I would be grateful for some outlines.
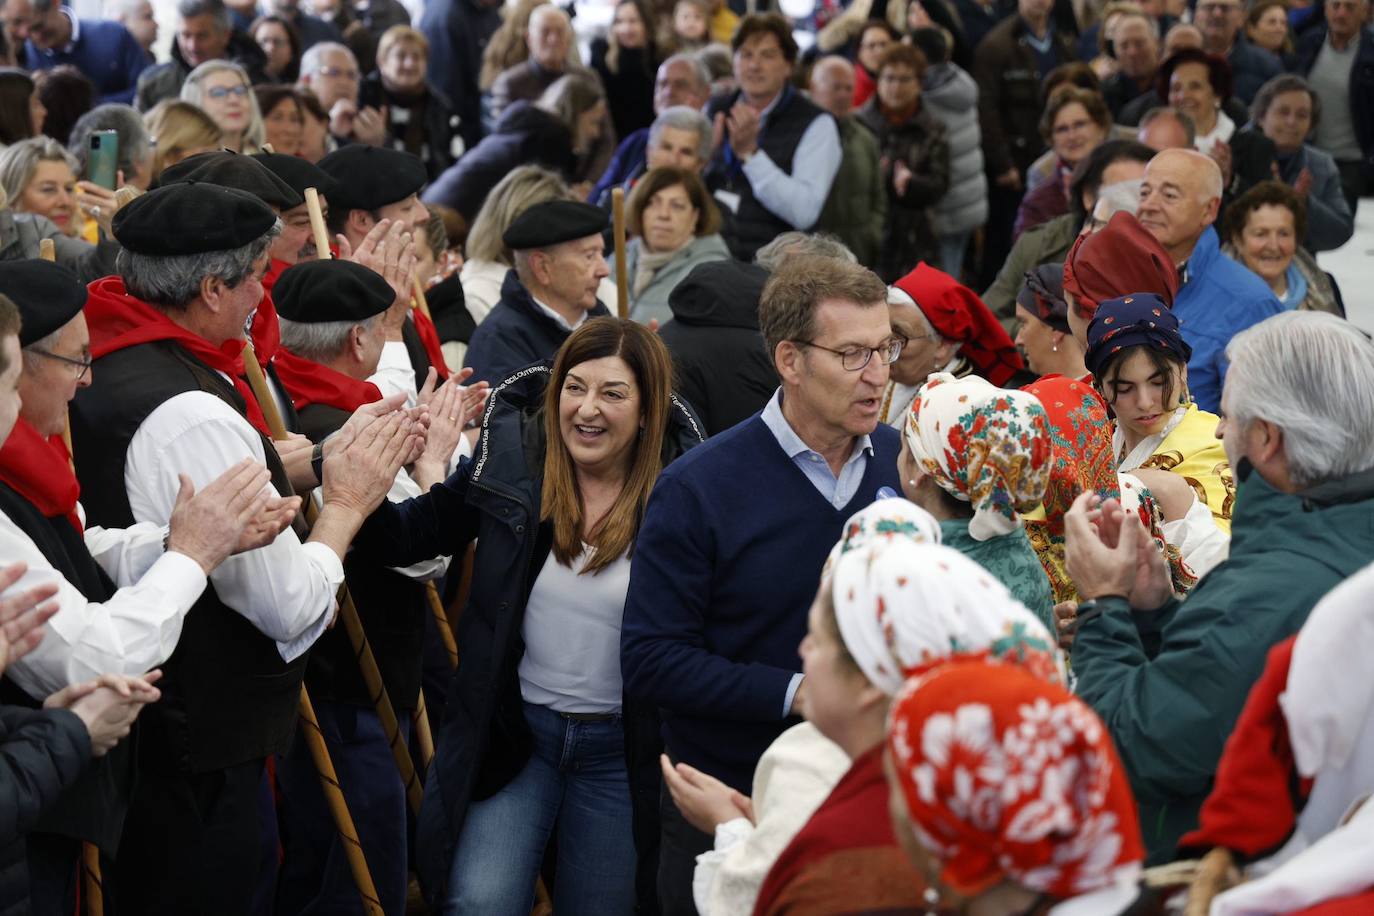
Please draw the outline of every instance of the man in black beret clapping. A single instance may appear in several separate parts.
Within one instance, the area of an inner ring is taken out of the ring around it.
[[[264,859],[257,802],[266,756],[287,751],[294,729],[307,651],[333,619],[347,547],[366,515],[383,499],[399,468],[421,450],[416,422],[380,401],[329,453],[323,463],[323,507],[309,540],[304,545],[290,527],[263,547],[231,557],[210,574],[210,586],[187,616],[175,650],[164,666],[163,700],[146,710],[138,754],[140,778],[130,803],[113,880],[121,908],[134,913],[249,913]],[[122,245],[118,274],[92,284],[86,311],[98,384],[80,391],[70,413],[77,470],[90,522],[108,527],[168,522],[184,475],[200,487],[245,458],[266,464],[277,496],[290,496],[290,486],[253,394],[243,379],[242,352],[246,320],[262,298],[261,278],[279,223],[271,208],[250,194],[203,182],[181,182],[151,191],[119,210],[112,227]]]
[[[554,200],[534,205],[519,215],[507,230],[502,240],[514,253],[514,268],[506,274],[501,299],[474,333],[466,355],[466,366],[473,369],[473,379],[497,385],[514,371],[553,356],[566,338],[589,317],[610,314],[596,298],[598,285],[610,273],[603,256],[602,234],[608,218],[604,210],[581,202]]]

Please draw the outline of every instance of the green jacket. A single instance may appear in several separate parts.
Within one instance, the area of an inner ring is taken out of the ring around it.
[[[1297,632],[1318,600],[1337,584],[1374,560],[1374,471],[1366,471],[1295,494],[1278,492],[1242,461],[1238,469],[1229,559],[1206,575],[1183,601],[1172,601],[1154,612],[1134,612],[1123,599],[1103,599],[1100,615],[1081,618],[1071,654],[1078,695],[1102,717],[1114,739],[1140,807],[1142,833],[1153,864],[1169,861],[1182,834],[1198,826],[1199,808],[1209,792],[1226,741],[1272,646]]]
[[[968,533],[969,519],[953,519],[940,522],[942,544],[958,551],[984,567],[1005,586],[1011,594],[1047,626],[1051,634],[1057,633],[1054,618],[1054,598],[1048,577],[1034,550],[1024,529],[1018,528],[1015,532],[981,541],[974,540]]]
[[[888,200],[879,166],[879,149],[877,137],[852,115],[838,122],[842,148],[842,160],[827,200],[814,228],[818,232],[835,234],[854,254],[861,265],[876,268],[888,206]]]

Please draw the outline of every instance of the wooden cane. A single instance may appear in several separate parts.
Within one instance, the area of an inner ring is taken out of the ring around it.
[[[426,582],[427,601],[433,615],[451,666],[456,669],[458,664],[458,652],[455,637],[435,582]],[[418,275],[412,275],[412,297],[413,307],[427,318],[432,320],[423,286]]]
[[[316,188],[306,188],[304,195],[315,241],[317,258],[322,260],[331,258],[332,256],[329,246],[329,238]]]
[[[415,709],[412,715],[417,747],[419,752],[422,772],[427,772],[435,754],[434,742],[424,697],[423,686],[419,692]]]
[[[368,916],[386,916],[367,865],[364,852],[331,760],[326,742],[314,711],[307,689],[302,684],[299,708],[306,742],[320,777],[323,791],[343,844],[345,854]]]
[[[626,256],[626,238],[623,188],[615,187],[612,192],[613,235],[616,264],[617,312],[619,318],[624,319],[628,318],[629,307],[628,300],[628,286]]]
[[[1215,847],[1206,854],[1199,863],[1198,870],[1190,886],[1184,911],[1185,916],[1206,916],[1210,909],[1212,901],[1217,895],[1239,883],[1239,874],[1231,851],[1223,847]]]
[[[378,715],[406,790],[408,803],[414,812],[418,813],[423,794],[423,787],[416,774],[410,754],[401,736],[399,722],[381,677],[379,668],[368,643],[355,605],[345,584],[339,591],[339,614],[355,653],[369,695]],[[243,355],[247,380],[262,410],[273,438],[279,441],[286,438],[287,434],[283,421],[269,390],[263,373],[249,342]],[[306,521],[312,525],[316,515],[314,503],[307,498],[305,513]]]

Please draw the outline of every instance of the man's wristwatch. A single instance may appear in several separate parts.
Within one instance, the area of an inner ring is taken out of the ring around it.
[[[317,481],[323,484],[323,474],[322,469],[324,456],[323,455],[323,448],[324,444],[322,440],[313,446],[310,463],[312,471],[316,477]]]

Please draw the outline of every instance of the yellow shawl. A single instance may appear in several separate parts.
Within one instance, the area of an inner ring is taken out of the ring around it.
[[[1215,415],[1200,410],[1191,402],[1183,419],[1140,466],[1173,472],[1183,477],[1211,512],[1219,528],[1229,535],[1231,512],[1235,497],[1235,488],[1231,470],[1221,442],[1214,434],[1220,419]]]

